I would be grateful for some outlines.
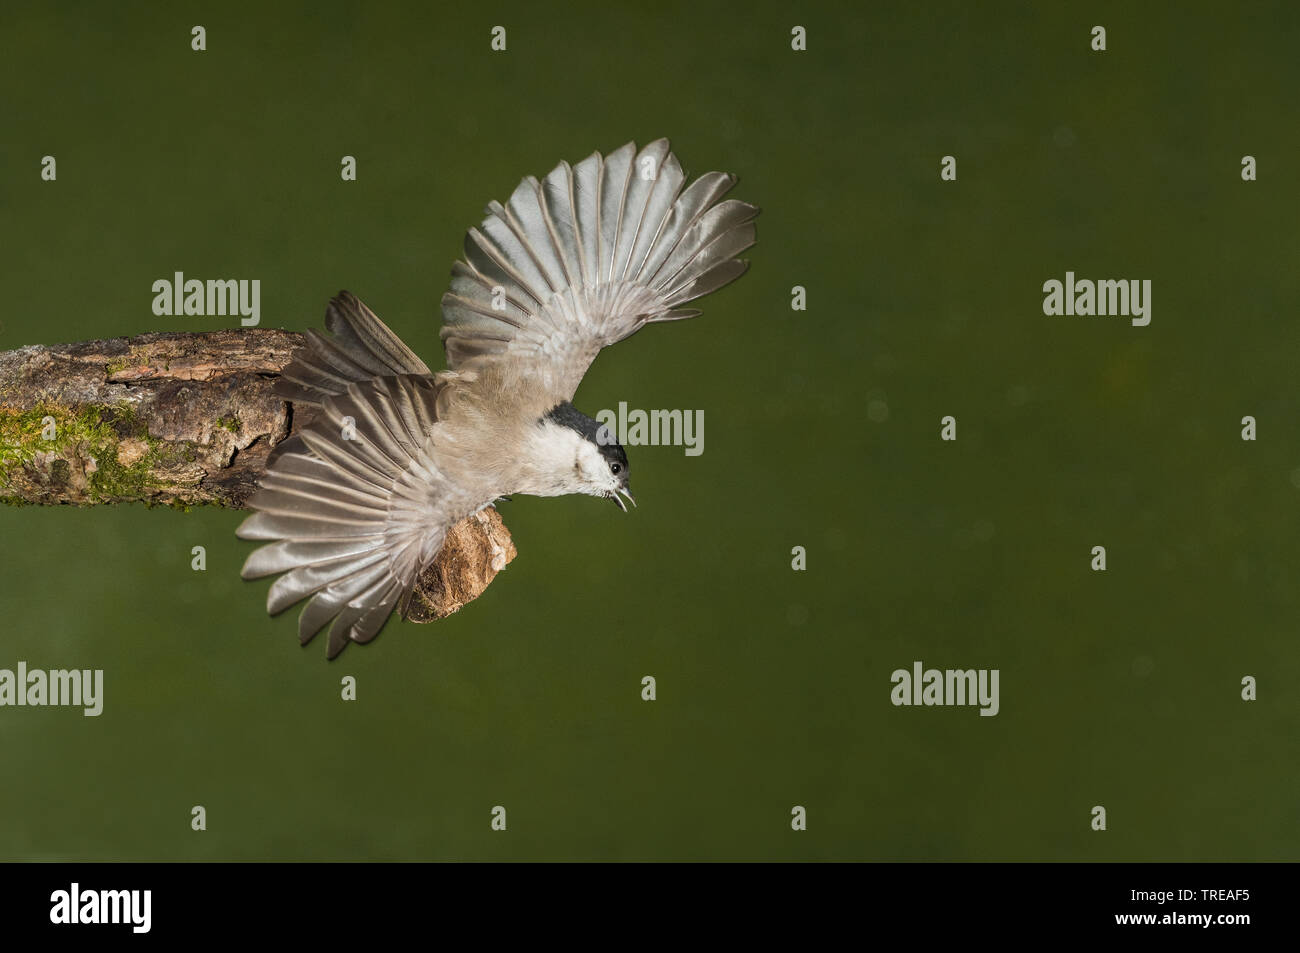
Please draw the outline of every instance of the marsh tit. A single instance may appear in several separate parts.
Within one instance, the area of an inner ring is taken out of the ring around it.
[[[275,388],[290,403],[320,408],[312,422],[274,450],[238,537],[271,542],[252,553],[241,571],[245,580],[282,573],[269,590],[267,609],[272,616],[307,598],[298,622],[304,645],[331,622],[327,652],[332,659],[350,642],[370,642],[396,609],[405,617],[417,576],[438,554],[447,531],[459,521],[514,493],[547,496],[582,493],[624,504],[631,499],[627,454],[609,430],[572,406],[574,392],[599,351],[650,324],[697,316],[684,305],[737,279],[749,264],[735,257],[754,243],[757,207],[724,197],[737,180],[731,175],[712,171],[687,184],[680,164],[663,138],[638,151],[632,142],[604,157],[596,152],[573,167],[563,162],[541,181],[526,177],[504,206],[492,201],[481,226],[470,229],[440,307],[447,370],[435,373],[356,297],[344,291],[329,304],[325,323],[332,337],[311,329]]]

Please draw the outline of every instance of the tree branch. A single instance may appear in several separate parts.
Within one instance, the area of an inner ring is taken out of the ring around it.
[[[90,504],[132,502],[188,508],[196,504],[243,509],[254,491],[272,447],[310,423],[316,407],[291,405],[271,393],[277,376],[306,338],[298,333],[266,328],[192,333],[166,332],[56,346],[31,346],[0,353],[0,502],[11,504]],[[432,565],[419,578],[409,618],[423,623],[447,616],[481,594],[497,573],[517,555],[509,531],[491,506],[454,527]]]

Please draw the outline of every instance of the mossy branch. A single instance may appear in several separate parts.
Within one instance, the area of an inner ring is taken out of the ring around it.
[[[272,328],[191,333],[163,333],[54,346],[31,346],[0,353],[0,502],[13,505],[92,504],[135,502],[187,509],[198,504],[242,509],[252,494],[272,448],[311,421],[315,408],[290,405],[272,393],[274,382],[305,336]],[[490,508],[456,526],[435,561],[420,578],[410,618],[423,622],[444,617],[478,596],[517,552],[496,509]]]

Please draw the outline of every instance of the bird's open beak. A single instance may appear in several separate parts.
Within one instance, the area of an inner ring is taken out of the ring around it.
[[[626,513],[627,507],[622,498],[624,497],[636,507],[636,501],[626,486],[618,488],[610,494],[610,498]]]

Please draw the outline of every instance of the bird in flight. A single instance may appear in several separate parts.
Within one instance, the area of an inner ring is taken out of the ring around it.
[[[631,498],[627,455],[607,428],[574,408],[571,400],[596,354],[649,324],[693,317],[701,312],[681,307],[737,279],[749,265],[735,257],[754,244],[757,207],[725,197],[737,179],[712,171],[690,183],[664,138],[639,150],[632,142],[603,157],[597,152],[573,166],[563,161],[545,179],[524,178],[505,205],[491,202],[481,227],[470,228],[440,306],[447,370],[435,373],[359,300],[346,291],[331,300],[324,322],[332,337],[312,329],[275,386],[279,397],[320,409],[311,423],[275,448],[237,536],[270,543],[252,552],[241,572],[245,580],[283,573],[271,586],[266,607],[271,616],[307,599],[298,621],[303,645],[330,624],[327,654],[332,659],[349,643],[372,641],[396,609],[405,617],[418,574],[437,556],[449,528],[501,498],[517,494],[548,496],[581,493],[612,500],[624,509]]]

